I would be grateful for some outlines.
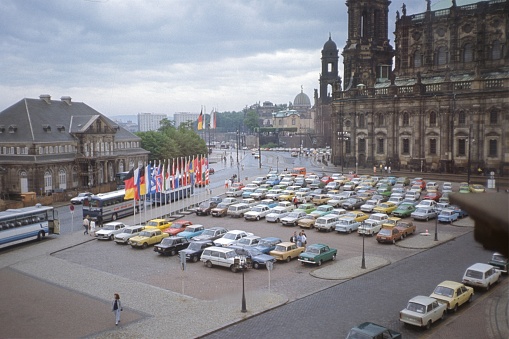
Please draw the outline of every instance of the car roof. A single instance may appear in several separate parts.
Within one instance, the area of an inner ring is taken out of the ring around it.
[[[478,271],[485,272],[495,267],[493,266],[488,264],[482,263],[476,263],[467,268],[467,270],[473,270]]]
[[[419,304],[427,305],[437,301],[436,299],[428,296],[424,296],[420,295],[418,296],[416,296],[410,299],[409,302],[415,302]]]
[[[450,281],[444,281],[439,284],[436,286],[441,286],[450,288],[455,289],[461,286],[463,286],[463,284],[458,282]]]

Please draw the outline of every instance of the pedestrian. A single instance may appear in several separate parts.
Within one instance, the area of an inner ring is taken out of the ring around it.
[[[302,234],[301,232],[297,235],[296,239],[297,237],[297,243],[296,241],[297,247],[302,247]]]
[[[377,168],[375,165],[373,168],[373,173],[376,174]]]
[[[88,215],[83,219],[84,235],[89,234],[89,226],[90,224],[89,219],[89,215]]]
[[[391,174],[391,166],[389,166],[388,169],[388,174]]]
[[[95,236],[96,234],[95,235],[96,229],[96,224],[95,219],[91,219],[89,223],[90,227],[90,233],[89,231],[90,236]]]
[[[306,236],[304,231],[301,231],[301,241],[303,246],[306,246],[307,244],[307,236]]]
[[[293,235],[292,237],[291,235],[290,242],[296,243],[297,241],[297,232],[295,231]]]
[[[228,189],[229,184],[229,180],[227,179],[225,179],[224,185],[225,189]]]
[[[297,197],[294,197],[293,199],[293,203],[295,208],[298,208],[298,201]]]
[[[228,184],[231,188],[233,181],[232,179],[231,179],[228,180]]]
[[[118,293],[115,293],[114,296],[114,300],[112,303],[112,310],[115,314],[115,323],[117,326],[120,321],[120,315],[123,310],[121,303],[120,298]]]

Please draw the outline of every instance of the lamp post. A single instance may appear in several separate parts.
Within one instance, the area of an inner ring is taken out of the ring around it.
[[[279,156],[277,156],[276,159],[277,166],[276,170],[279,175],[279,166],[278,168],[279,162]]]
[[[438,213],[437,216],[435,218],[435,236],[434,241],[438,241]]]
[[[259,163],[259,167],[261,170],[261,143],[260,145],[261,139],[261,134],[260,127],[258,127],[258,147]],[[279,142],[279,137],[278,139],[278,144]]]
[[[237,153],[237,181],[240,182],[240,167],[239,156],[240,138],[240,133],[238,129],[237,132],[237,143],[236,147]]]
[[[245,289],[245,271],[248,267],[250,263],[251,259],[245,255],[239,255],[238,257],[234,259],[234,264],[236,269],[240,269],[242,272],[242,291],[241,308],[241,312],[246,314],[247,310],[246,304]]]
[[[472,124],[471,123],[469,127],[468,146],[468,150],[467,169],[467,182],[470,186],[471,167],[471,150],[473,141],[471,137],[472,128]]]
[[[362,245],[363,243],[362,250],[362,254],[361,269],[366,269],[365,260],[365,231],[367,230],[364,230],[363,235],[363,240]]]

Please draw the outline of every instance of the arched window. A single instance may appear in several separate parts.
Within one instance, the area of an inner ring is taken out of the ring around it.
[[[439,47],[436,53],[436,65],[443,65],[447,64],[447,52],[446,47]]]
[[[463,62],[472,62],[473,60],[473,48],[471,43],[468,43],[464,45],[463,52]]]
[[[403,126],[409,126],[410,122],[409,121],[409,114],[410,113],[406,112],[404,113],[403,114],[403,122],[402,120]]]
[[[491,56],[492,60],[497,60],[501,59],[502,55],[502,48],[500,42],[497,40],[493,42],[492,47]]]
[[[359,115],[358,122],[359,128],[364,128],[365,126],[365,122],[364,115]]]
[[[458,124],[461,125],[465,125],[466,123],[466,117],[465,110],[464,112],[463,110],[458,113]]]
[[[65,169],[60,169],[59,172],[59,188],[62,189],[66,189],[66,182],[67,178]]]
[[[383,126],[384,124],[384,116],[383,114],[379,114],[378,117],[378,124],[379,126]]]
[[[422,56],[421,52],[417,50],[417,51],[414,52],[414,57],[413,55],[414,61],[413,59],[414,67],[421,67],[422,65]]]
[[[435,113],[434,111],[430,113],[429,118],[429,125],[432,126],[436,126],[437,124],[437,116],[436,111]]]
[[[494,125],[498,124],[498,112],[495,110],[491,110],[489,114],[489,123],[492,125]]]
[[[51,192],[53,188],[52,183],[52,176],[50,171],[45,171],[44,176],[44,183],[45,189],[44,187],[45,192]]]

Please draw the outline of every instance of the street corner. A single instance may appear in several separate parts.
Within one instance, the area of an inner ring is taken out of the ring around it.
[[[426,230],[426,232],[416,233],[412,236],[406,237],[404,241],[397,242],[395,245],[399,247],[413,249],[426,249],[434,247],[454,239],[460,234],[452,234],[448,233],[438,232],[437,237],[438,240],[435,240],[435,235],[433,229],[432,231]]]
[[[391,264],[391,261],[385,258],[376,256],[366,255],[365,258],[365,268],[361,268],[362,264],[362,256],[358,256],[342,260],[338,260],[330,264],[325,265],[310,272],[311,276],[321,279],[332,280],[348,280],[375,270],[385,266]]]

